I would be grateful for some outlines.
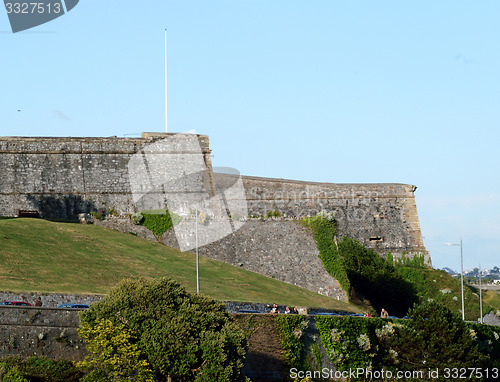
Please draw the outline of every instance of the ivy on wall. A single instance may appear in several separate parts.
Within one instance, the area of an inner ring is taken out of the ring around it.
[[[305,364],[304,345],[304,335],[309,323],[306,317],[302,315],[275,315],[275,321],[280,338],[283,351],[284,351],[284,361],[289,366],[304,368]]]
[[[346,270],[344,266],[344,262],[337,248],[337,241],[335,236],[336,228],[334,219],[332,214],[321,213],[313,217],[305,218],[301,221],[304,226],[312,229],[319,253],[319,257],[321,260],[323,265],[328,273],[339,282],[342,288],[349,293],[351,286]]]
[[[328,356],[335,366],[341,371],[358,368],[376,368],[380,367],[382,359],[385,353],[376,335],[376,331],[388,324],[385,320],[375,318],[373,319],[368,319],[352,317],[337,317],[317,316],[315,320],[319,331],[322,344],[325,349]]]
[[[170,212],[166,209],[158,209],[156,210],[146,210],[136,214],[132,215],[131,219],[133,220],[134,224],[139,224],[144,226],[150,230],[156,237],[159,240],[164,233],[171,228],[179,223],[181,219],[178,215]]]

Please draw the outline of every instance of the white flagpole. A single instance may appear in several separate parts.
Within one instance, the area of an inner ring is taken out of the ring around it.
[[[167,109],[167,28],[165,28],[165,132],[168,133],[168,128]]]

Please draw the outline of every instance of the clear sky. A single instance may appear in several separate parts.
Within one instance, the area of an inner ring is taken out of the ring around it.
[[[170,132],[196,131],[210,136],[214,166],[232,166],[245,175],[345,183],[397,182],[417,185],[416,198],[424,242],[436,267],[460,268],[460,249],[443,243],[464,241],[464,264],[465,268],[500,266],[500,189],[498,147],[500,140],[500,2],[495,0],[475,1],[350,1],[234,0],[130,1],[81,0],[75,8],[60,18],[24,32],[12,34],[6,12],[0,12],[0,136],[120,136],[164,129],[164,29],[168,27],[168,123]]]

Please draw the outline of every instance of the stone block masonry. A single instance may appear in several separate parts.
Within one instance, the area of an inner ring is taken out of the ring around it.
[[[41,308],[6,306],[0,306],[0,356],[16,355],[25,356],[45,356],[49,358],[59,359],[82,360],[86,353],[85,346],[78,337],[77,330],[79,322],[78,310],[68,310],[52,308]]]
[[[122,213],[133,213],[136,209],[133,203],[127,166],[131,157],[140,152],[148,145],[160,139],[171,137],[173,134],[151,133],[143,133],[144,138],[54,138],[0,137],[0,216],[18,216],[18,210],[37,210],[44,218],[59,218],[76,220],[79,213],[87,213],[94,210],[112,207]],[[206,166],[211,169],[210,153],[208,137],[199,135],[198,138]],[[208,178],[203,180],[203,187],[213,194],[210,172]],[[182,135],[176,135],[177,142],[182,141]],[[183,153],[187,155],[201,155],[198,153]],[[191,188],[201,187],[193,184]],[[171,150],[180,150],[173,146]]]
[[[265,216],[271,211],[280,213],[283,217],[296,219],[307,216],[313,216],[322,211],[333,212],[337,227],[337,235],[350,237],[382,254],[390,252],[397,258],[404,254],[411,258],[414,254],[423,254],[426,262],[430,267],[431,259],[423,243],[418,217],[414,193],[416,186],[395,183],[381,184],[343,184],[308,182],[280,179],[274,179],[243,176],[243,182],[246,193],[246,201],[250,215]],[[232,181],[230,175],[215,174],[215,182],[219,186]]]
[[[0,216],[18,216],[19,210],[37,211],[43,217],[76,220],[79,214],[106,208],[115,210],[122,215],[153,208],[165,208],[165,204],[154,206],[155,202],[166,200],[165,193],[176,193],[187,198],[202,194],[211,197],[235,183],[235,176],[226,174],[214,174],[212,169],[208,136],[197,135],[200,151],[184,150],[183,140],[191,139],[193,135],[157,133],[143,133],[143,138],[54,138],[0,137]],[[249,215],[264,217],[272,210],[284,216],[279,220],[255,221],[251,219],[229,235],[207,245],[200,250],[203,255],[336,298],[346,299],[336,280],[327,275],[318,257],[314,240],[297,222],[289,221],[308,215],[312,216],[322,211],[333,212],[337,223],[337,235],[352,237],[383,255],[390,252],[395,256],[424,254],[427,265],[431,265],[430,257],[423,244],[414,196],[415,186],[403,184],[347,184],[317,183],[243,176],[244,199]],[[155,155],[156,173],[151,170],[150,177],[162,180],[162,161],[178,157],[192,158],[196,155],[201,156],[207,170],[179,178],[181,169],[171,162],[166,162],[173,170],[158,190],[144,184],[144,198],[135,203],[130,184],[142,177],[129,179],[128,164],[134,154],[141,153],[144,157],[144,168],[148,167],[146,157],[149,149]],[[164,243],[178,247],[174,234],[170,230],[162,239]],[[153,144],[165,138],[173,138],[170,146]],[[239,200],[230,200],[231,195],[226,195],[226,204],[238,204]],[[241,218],[233,215],[233,223]]]

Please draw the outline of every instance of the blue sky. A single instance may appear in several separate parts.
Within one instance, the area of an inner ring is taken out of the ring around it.
[[[210,136],[214,166],[232,166],[246,175],[344,183],[397,182],[417,185],[416,199],[424,241],[436,267],[460,268],[460,249],[442,243],[464,241],[464,267],[500,265],[500,190],[498,145],[500,141],[500,22],[499,1],[318,1],[238,0],[128,1],[81,0],[73,10],[58,19],[25,32],[12,34],[6,13],[0,15],[0,122],[0,136],[117,136],[164,129],[164,27],[168,28],[168,123],[170,132],[196,131]]]

